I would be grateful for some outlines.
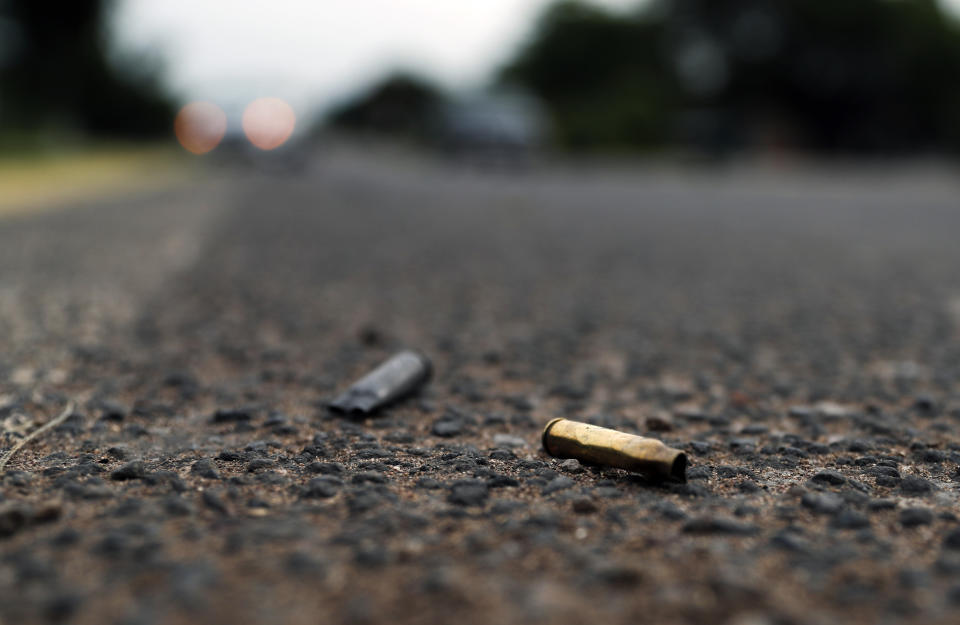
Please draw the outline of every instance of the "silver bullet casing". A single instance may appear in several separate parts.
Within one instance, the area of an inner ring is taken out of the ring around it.
[[[329,408],[337,412],[361,415],[369,414],[398,399],[411,393],[429,380],[432,370],[430,362],[425,356],[410,350],[405,350],[394,355],[352,385],[328,404]]]
[[[545,451],[552,456],[563,458],[573,458],[594,464],[610,466],[644,474],[657,478],[686,481],[687,457],[682,451],[668,447],[661,441],[567,419],[558,418],[550,421],[544,429],[542,440]]]

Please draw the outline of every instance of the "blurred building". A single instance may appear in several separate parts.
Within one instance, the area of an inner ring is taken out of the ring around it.
[[[546,115],[539,103],[531,97],[518,92],[502,91],[489,91],[462,95],[442,104],[433,126],[433,141],[450,155],[474,160],[516,162],[528,159],[544,146],[548,128]]]

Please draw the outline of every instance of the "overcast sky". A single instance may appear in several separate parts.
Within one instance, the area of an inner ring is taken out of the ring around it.
[[[552,0],[121,0],[115,18],[115,35],[122,49],[154,50],[164,59],[170,85],[185,99],[211,99],[226,107],[237,106],[254,97],[266,95],[285,98],[297,109],[304,110],[311,106],[325,106],[395,68],[413,68],[449,87],[468,87],[480,84],[524,40],[537,16]],[[593,0],[620,9],[643,0]],[[960,10],[960,0],[945,0]]]
[[[467,87],[479,84],[519,45],[548,0],[120,0],[113,31],[124,49],[155,49],[165,61],[170,85],[185,99],[212,99],[228,106],[261,95],[281,96],[298,108],[314,103],[323,106],[365,85],[394,68],[413,68],[449,87]],[[601,3],[618,7],[635,4],[637,0],[597,0]]]

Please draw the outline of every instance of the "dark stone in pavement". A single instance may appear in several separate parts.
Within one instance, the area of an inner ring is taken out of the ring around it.
[[[134,480],[143,479],[147,476],[147,472],[145,464],[141,461],[133,461],[119,467],[110,474],[111,479],[118,481]]]
[[[943,542],[943,546],[945,549],[956,550],[960,550],[960,529],[953,529],[944,536]]]
[[[16,504],[5,504],[0,509],[0,538],[11,536],[27,526],[32,516],[32,511],[24,506]]]
[[[904,508],[899,515],[899,522],[905,527],[914,527],[931,524],[934,519],[933,513],[930,509],[924,508]]]
[[[803,495],[801,499],[801,504],[805,507],[822,514],[834,514],[843,509],[846,504],[842,497],[833,493],[828,493],[808,492]]]
[[[340,490],[343,484],[341,479],[330,476],[326,476],[311,479],[303,489],[302,494],[303,498],[327,498],[335,496]]]
[[[211,422],[216,424],[233,423],[248,422],[252,420],[252,416],[249,411],[238,409],[223,409],[221,410],[217,410],[211,418]]]
[[[847,509],[842,509],[830,520],[830,527],[838,529],[862,529],[870,526],[870,522],[867,516],[855,510]]]
[[[226,515],[230,513],[226,503],[220,494],[211,490],[204,490],[201,496],[203,504],[208,508],[222,515]]]
[[[697,534],[724,534],[746,536],[750,536],[758,533],[759,528],[753,525],[743,523],[729,519],[717,517],[699,517],[691,520],[684,524],[683,529],[684,533]]]
[[[455,504],[466,506],[478,506],[484,504],[488,496],[488,487],[485,481],[471,479],[469,480],[460,480],[455,482],[451,485],[448,497],[448,501]]]
[[[195,462],[191,467],[191,472],[201,477],[209,479],[219,479],[220,475],[212,459],[206,458],[201,458]]]
[[[576,497],[572,503],[572,509],[579,514],[590,514],[595,512],[599,509],[593,499],[589,497]]]
[[[811,478],[813,482],[818,483],[837,486],[845,483],[846,479],[843,475],[836,471],[828,470],[824,470],[817,473]]]
[[[433,423],[432,430],[433,434],[442,437],[453,437],[458,435],[462,432],[464,425],[462,418],[455,416],[445,416]]]
[[[550,480],[541,490],[542,494],[546,495],[558,492],[575,486],[576,482],[570,478],[563,476],[558,476]]]
[[[900,483],[900,490],[905,494],[912,496],[919,496],[928,494],[936,490],[935,485],[928,480],[915,476],[905,476]]]

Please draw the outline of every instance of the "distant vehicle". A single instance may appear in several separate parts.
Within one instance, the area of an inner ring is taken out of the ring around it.
[[[522,94],[505,92],[487,92],[458,97],[441,106],[432,129],[433,141],[442,151],[455,157],[483,164],[519,165],[528,162],[531,157],[541,150],[545,142],[547,126],[546,117],[542,109],[535,100]]]
[[[265,150],[255,147],[242,132],[232,132],[228,131],[212,155],[223,165],[249,168],[266,173],[282,174],[303,172],[309,161],[309,151],[306,139],[299,136],[292,137],[279,147],[269,150]]]
[[[278,147],[267,150],[256,147],[246,135],[242,127],[239,114],[228,113],[228,123],[225,135],[213,153],[216,160],[224,166],[247,168],[270,174],[301,173],[309,163],[309,139],[301,133],[295,133]]]

